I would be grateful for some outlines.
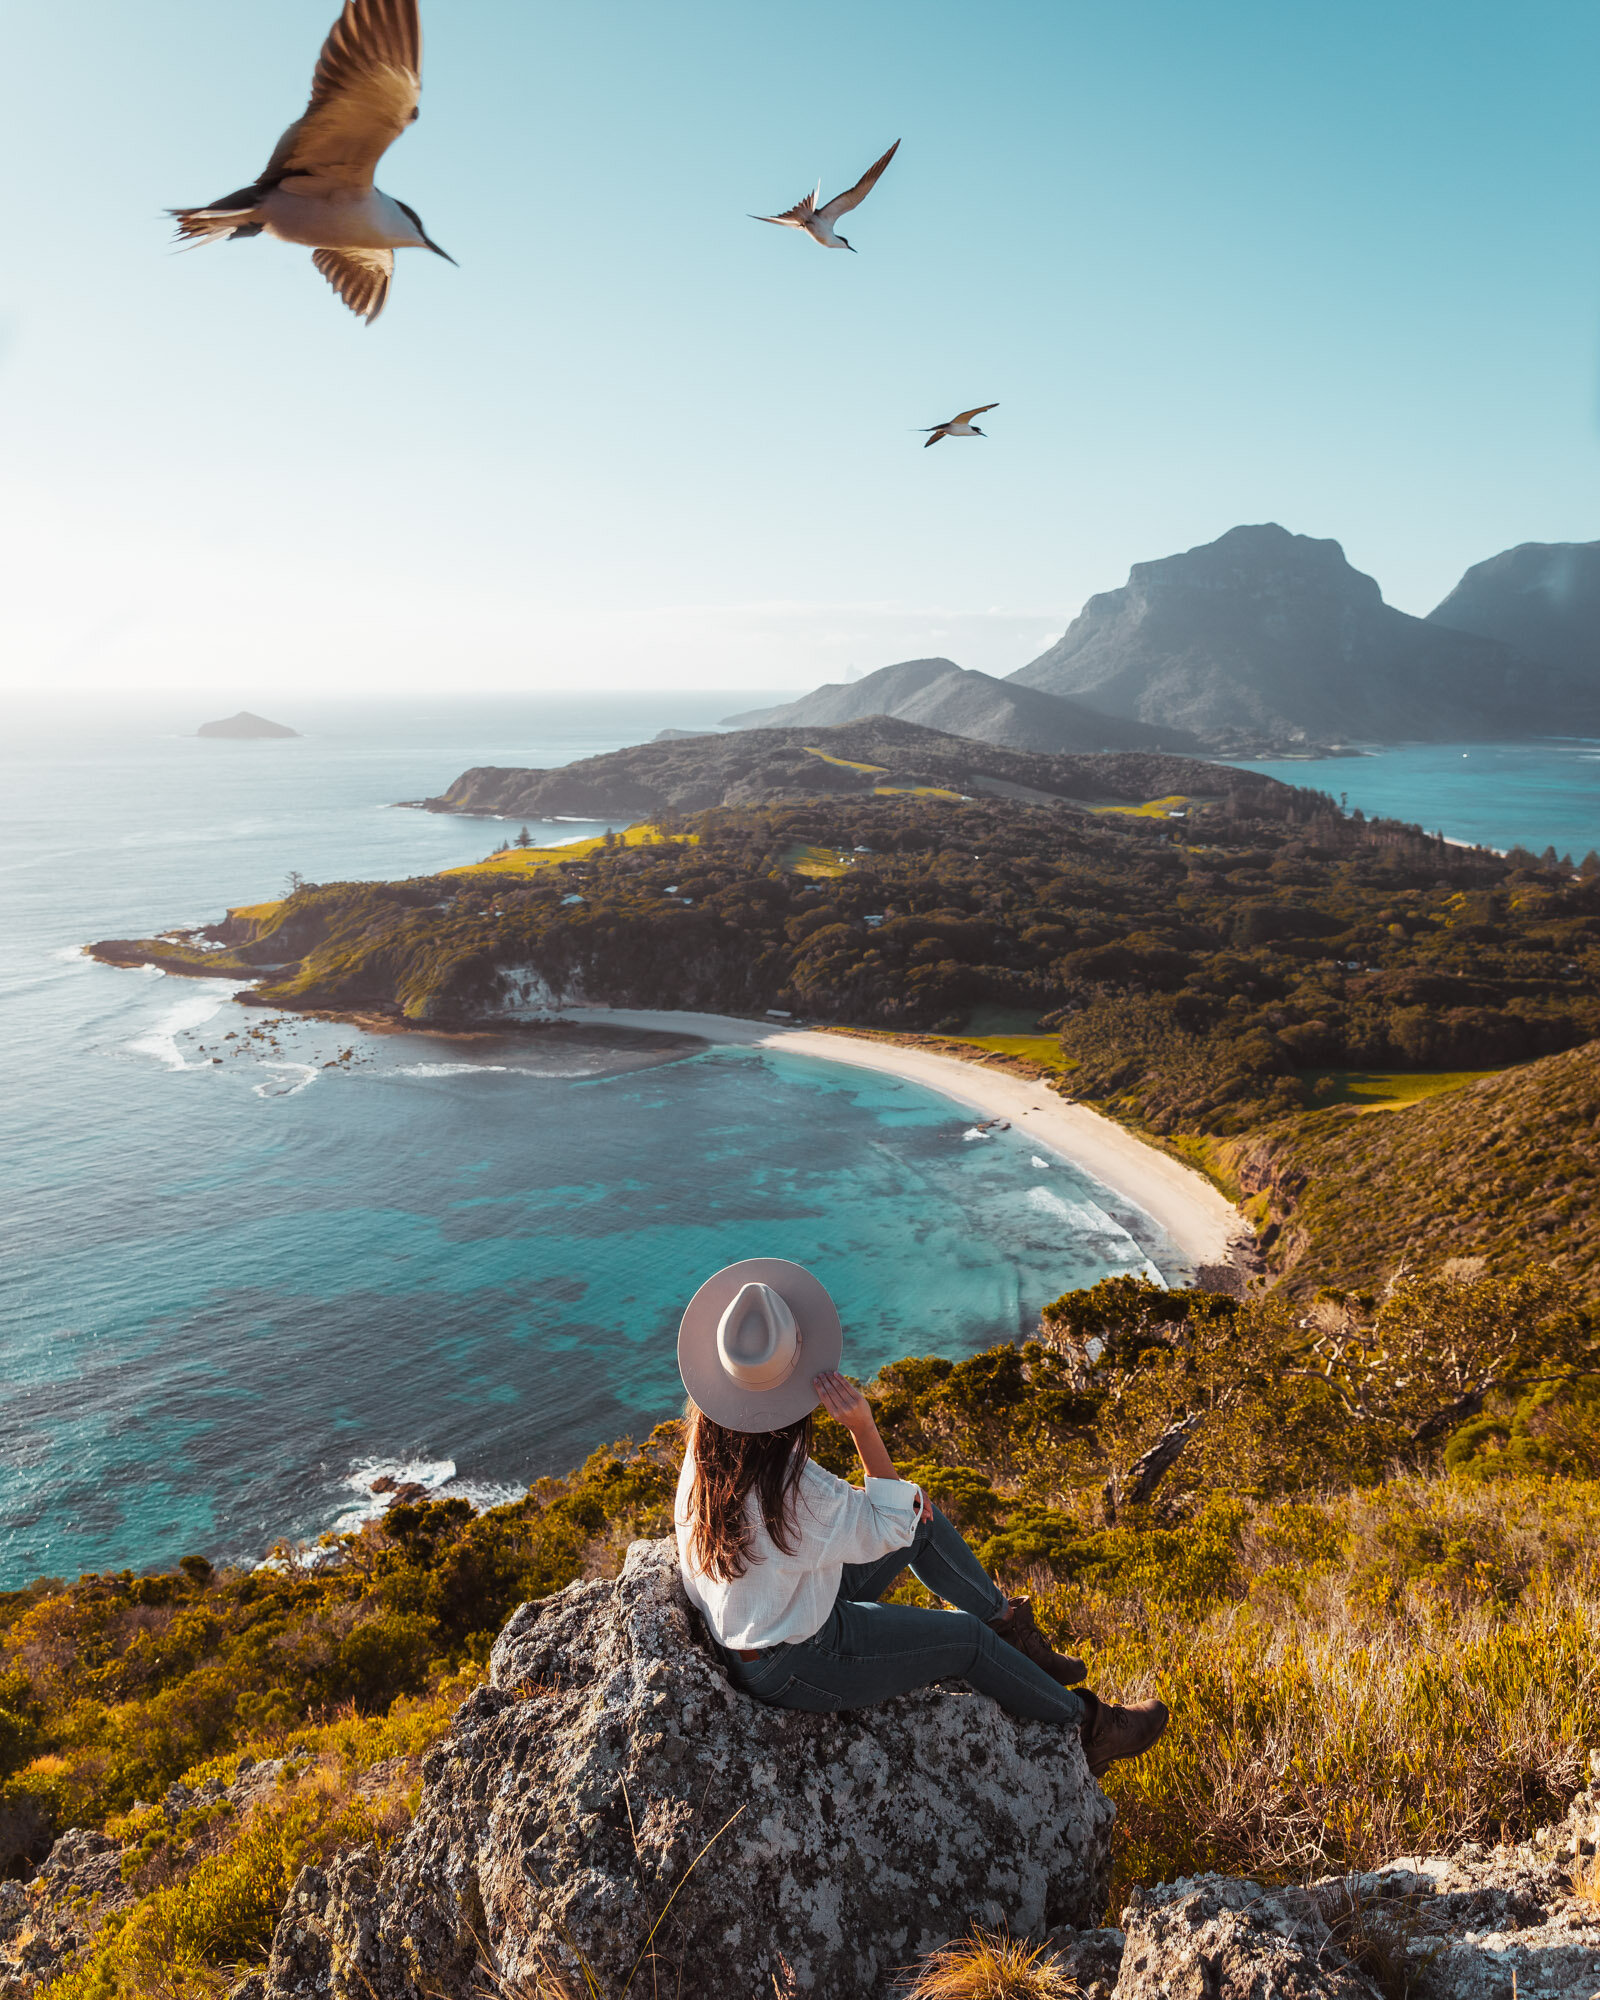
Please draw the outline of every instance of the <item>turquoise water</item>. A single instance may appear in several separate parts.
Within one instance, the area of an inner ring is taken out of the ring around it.
[[[1505,850],[1519,844],[1540,855],[1549,844],[1579,861],[1590,848],[1600,849],[1600,741],[1573,738],[1504,745],[1411,745],[1375,750],[1356,759],[1254,761],[1248,766],[1291,783],[1324,791],[1367,813],[1398,818],[1455,839]]]
[[[1112,1270],[1182,1267],[1155,1227],[1100,1186],[1009,1133],[973,1139],[967,1115],[919,1087],[800,1057],[566,1029],[456,1041],[285,1019],[240,1044],[263,1017],[232,1005],[232,985],[102,968],[78,953],[88,938],[141,934],[281,893],[284,877],[398,876],[481,857],[499,828],[392,809],[390,801],[436,791],[469,763],[554,763],[728,712],[728,696],[566,711],[498,706],[295,712],[301,742],[204,744],[181,734],[199,715],[9,716],[0,749],[0,1016],[6,1024],[6,1088],[0,1096],[0,1587],[40,1574],[168,1563],[187,1551],[250,1560],[282,1533],[306,1537],[371,1510],[370,1480],[385,1469],[488,1499],[671,1413],[678,1398],[673,1341],[681,1304],[709,1269],[757,1251],[812,1263],[838,1297],[858,1373],[906,1351],[959,1354],[1029,1329],[1046,1298]],[[534,828],[556,840],[585,827]]]

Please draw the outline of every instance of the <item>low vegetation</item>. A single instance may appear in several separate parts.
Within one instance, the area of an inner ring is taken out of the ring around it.
[[[1229,1149],[1229,1170],[1252,1203],[1272,1266],[1296,1291],[1309,1292],[1324,1284],[1361,1289],[1396,1268],[1425,1269],[1452,1255],[1480,1257],[1490,1271],[1512,1272],[1536,1257],[1589,1284],[1600,1261],[1600,1041],[1556,1056],[1460,1084],[1399,1111],[1367,1116],[1334,1111],[1280,1124]]]
[[[1157,1754],[1113,1771],[1119,1888],[1204,1866],[1285,1878],[1472,1838],[1515,1838],[1560,1813],[1600,1732],[1600,1325],[1583,1292],[1543,1266],[1502,1277],[1460,1265],[1368,1297],[1171,1293],[1125,1278],[1056,1301],[1035,1341],[957,1362],[911,1359],[887,1368],[870,1389],[889,1449],[961,1525],[1000,1576],[1034,1592],[1042,1620],[1088,1659],[1094,1685],[1115,1696],[1161,1689],[1174,1721]],[[219,1574],[197,1557],[172,1574],[44,1581],[0,1599],[0,1809],[113,1832],[132,1895],[53,1990],[57,2000],[170,2000],[220,1991],[230,1968],[259,1962],[297,1866],[356,1841],[393,1839],[415,1804],[418,1756],[483,1669],[492,1637],[516,1603],[615,1567],[633,1536],[666,1532],[680,1445],[671,1423],[481,1516],[458,1500],[404,1506],[317,1551],[280,1549],[268,1567]],[[277,1785],[245,1810],[159,1806],[170,1785],[233,1779],[245,1758],[284,1760]],[[817,1455],[846,1469],[849,1440],[823,1420]]]

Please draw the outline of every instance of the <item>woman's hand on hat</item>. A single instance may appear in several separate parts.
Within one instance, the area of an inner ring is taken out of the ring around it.
[[[863,1392],[837,1371],[826,1371],[813,1378],[813,1386],[823,1406],[831,1416],[853,1435],[862,1430],[876,1430],[870,1406]]]

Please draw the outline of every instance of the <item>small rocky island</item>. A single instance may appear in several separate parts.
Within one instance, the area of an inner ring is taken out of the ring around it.
[[[299,738],[300,732],[283,724],[277,723],[245,710],[241,710],[231,717],[202,724],[196,733],[199,737],[244,740]]]

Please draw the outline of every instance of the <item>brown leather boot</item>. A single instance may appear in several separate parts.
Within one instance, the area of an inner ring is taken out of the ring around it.
[[[1007,1613],[991,1623],[991,1629],[1031,1660],[1060,1685],[1069,1686],[1083,1679],[1086,1669],[1083,1661],[1056,1652],[1036,1625],[1030,1600],[1024,1598],[1010,1599]]]
[[[1139,1756],[1156,1744],[1166,1727],[1170,1715],[1164,1703],[1156,1699],[1129,1705],[1105,1703],[1084,1687],[1076,1690],[1089,1711],[1079,1730],[1089,1770],[1098,1780],[1114,1761]]]

